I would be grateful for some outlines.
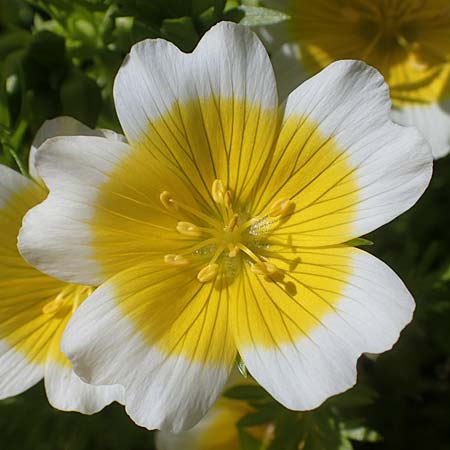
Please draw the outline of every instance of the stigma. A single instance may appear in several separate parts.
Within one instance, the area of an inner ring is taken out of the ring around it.
[[[267,238],[272,230],[285,218],[294,213],[295,205],[289,198],[276,199],[261,216],[252,216],[246,207],[235,200],[233,193],[221,179],[214,179],[210,189],[210,195],[211,203],[210,208],[200,207],[200,201],[197,207],[182,202],[174,195],[168,191],[161,192],[160,199],[162,206],[176,217],[175,229],[182,240],[186,240],[186,251],[178,254],[166,254],[163,259],[165,264],[175,267],[199,267],[195,278],[200,284],[213,283],[219,276],[228,280],[232,280],[243,265],[247,265],[252,273],[259,276],[270,277],[282,273],[274,261],[270,261],[267,255],[267,251],[261,252],[261,239]],[[255,224],[260,224],[264,222],[271,226],[255,228]]]

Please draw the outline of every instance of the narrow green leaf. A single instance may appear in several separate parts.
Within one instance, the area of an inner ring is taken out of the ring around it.
[[[374,244],[372,241],[362,238],[356,238],[346,242],[346,245],[355,247],[360,246],[370,246]]]
[[[241,24],[249,26],[265,26],[274,24],[282,22],[287,20],[291,17],[286,14],[272,9],[261,7],[242,5],[238,9],[244,12],[245,16],[240,22]]]

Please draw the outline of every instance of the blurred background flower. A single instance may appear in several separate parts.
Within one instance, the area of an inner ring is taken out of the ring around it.
[[[305,78],[314,74],[334,61],[345,59],[360,59],[375,67],[382,73],[390,87],[393,105],[393,117],[398,123],[418,127],[432,145],[435,158],[444,157],[450,150],[450,0],[316,0],[267,0],[263,3],[283,10],[291,19],[274,28],[268,27],[265,32],[271,37],[271,47],[281,46],[274,58],[275,68],[284,87],[281,91],[283,96]]]

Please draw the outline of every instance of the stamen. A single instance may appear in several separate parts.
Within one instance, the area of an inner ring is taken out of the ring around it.
[[[170,204],[175,206],[174,210],[175,209],[183,210],[202,220],[213,227],[214,228],[219,231],[221,228],[218,223],[206,214],[202,213],[201,211],[197,211],[197,210],[176,200],[172,197],[170,199]],[[163,195],[165,191],[164,190]]]
[[[295,206],[294,202],[289,199],[280,199],[272,204],[269,209],[268,215],[271,217],[280,217],[285,216],[293,212],[293,210]]]
[[[172,254],[168,254],[164,256],[164,262],[170,265],[179,266],[187,265],[189,264],[189,260],[183,256],[182,255]]]
[[[228,256],[232,258],[236,257],[239,251],[240,250],[238,246],[231,244],[228,245],[229,251]]]
[[[205,283],[210,281],[214,279],[215,278],[217,274],[219,269],[219,265],[216,263],[212,263],[200,270],[198,274],[197,273],[197,278],[201,283]]]
[[[178,221],[176,228],[178,232],[184,235],[191,237],[198,237],[202,236],[202,229],[197,226],[189,222],[181,221],[179,223]]]
[[[224,197],[224,203],[227,209],[232,210],[232,195],[230,191],[228,190],[227,190]]]
[[[225,189],[223,181],[219,179],[215,179],[212,185],[212,196],[215,202],[221,204],[223,203],[225,194]]]
[[[238,218],[239,218],[238,214],[233,214],[233,215],[228,225],[228,230],[233,231],[236,226],[238,222]]]
[[[163,191],[160,195],[160,200],[163,205],[166,209],[172,210],[176,210],[176,205],[174,200],[171,194],[167,191]]]
[[[258,262],[254,264],[251,267],[252,272],[258,275],[265,275],[263,276],[272,275],[279,271],[278,270],[276,266],[270,263],[266,262]]]

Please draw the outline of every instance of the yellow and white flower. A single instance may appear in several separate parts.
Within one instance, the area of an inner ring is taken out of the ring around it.
[[[156,439],[156,446],[160,450],[240,450],[240,444],[239,430],[237,426],[240,419],[254,411],[246,402],[227,399],[222,397],[213,406],[206,416],[194,427],[190,430],[180,433],[172,433],[165,431],[158,432]],[[248,428],[245,431],[261,442],[270,441],[273,433],[273,424],[266,424]]]
[[[96,137],[61,137],[48,140],[37,154],[37,168],[50,190],[49,198],[26,214],[18,243],[24,258],[47,273],[70,282],[101,286],[77,309],[64,334],[61,346],[82,378],[93,384],[120,384],[125,387],[127,412],[141,426],[178,431],[193,426],[208,410],[225,384],[239,352],[252,376],[287,408],[302,410],[316,407],[328,397],[351,387],[356,379],[356,361],[362,352],[379,353],[390,348],[411,318],[415,302],[399,278],[380,260],[345,243],[381,226],[414,205],[428,184],[432,168],[431,150],[417,131],[391,123],[389,91],[379,72],[359,61],[336,62],[292,92],[283,106],[279,107],[274,73],[264,47],[250,29],[223,22],[206,33],[193,54],[185,54],[165,40],[148,40],[135,44],[116,77],[114,91],[117,112],[129,144]]]
[[[334,61],[345,59],[360,59],[375,67],[382,73],[390,87],[393,104],[392,117],[396,122],[417,127],[430,142],[435,159],[450,153],[450,0],[264,0],[271,6],[287,12],[291,17],[290,21],[276,26],[272,31],[276,41],[288,40],[274,56],[273,61],[278,76],[282,95],[287,94],[305,78],[314,74]],[[264,32],[271,32],[269,27]]]
[[[63,117],[46,122],[39,131],[30,154],[30,171],[35,179],[30,179],[5,166],[0,165],[0,398],[7,398],[23,392],[44,378],[47,395],[50,403],[58,409],[79,411],[85,413],[92,413],[96,412],[115,400],[120,400],[122,395],[121,388],[109,386],[95,387],[84,383],[73,372],[70,362],[61,352],[59,346],[64,328],[75,310],[87,297],[93,291],[92,287],[69,284],[43,274],[25,262],[17,250],[17,238],[23,217],[28,210],[45,199],[47,192],[34,165],[34,158],[38,147],[49,137],[75,134],[96,135],[100,133],[85,127],[73,119]]]

